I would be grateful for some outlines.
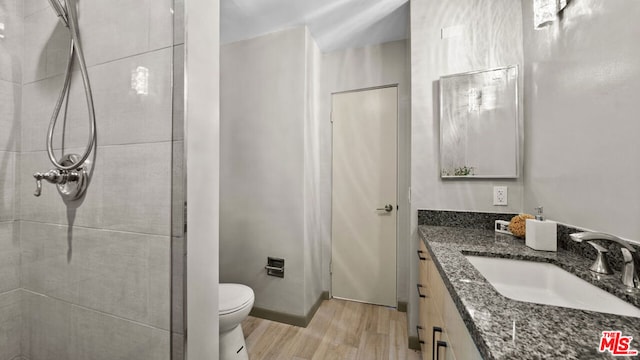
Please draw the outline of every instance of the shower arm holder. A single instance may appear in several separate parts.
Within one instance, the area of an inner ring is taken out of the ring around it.
[[[37,172],[32,175],[36,181],[36,189],[33,196],[40,197],[42,190],[42,179],[48,182],[56,185],[61,196],[67,200],[76,200],[82,197],[89,183],[89,176],[87,169],[89,165],[89,161],[87,160],[75,170],[52,169],[44,173]],[[63,157],[61,163],[65,166],[74,164],[80,157],[76,154],[68,154]]]

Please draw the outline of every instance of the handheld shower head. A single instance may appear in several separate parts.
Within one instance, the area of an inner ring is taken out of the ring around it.
[[[67,18],[68,14],[66,9],[59,0],[49,0],[49,2],[52,8],[53,8],[57,15],[59,17],[66,27],[70,27],[69,26]]]

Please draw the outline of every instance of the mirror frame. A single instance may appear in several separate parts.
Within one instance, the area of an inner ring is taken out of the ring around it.
[[[445,180],[454,179],[519,179],[521,171],[521,161],[520,157],[521,147],[521,141],[520,101],[520,73],[518,65],[505,66],[459,73],[441,76],[438,82],[439,100],[439,117],[438,122],[440,135],[439,140],[439,166],[440,178]],[[444,133],[442,123],[444,104],[443,91],[443,81],[449,78],[473,75],[500,70],[509,70],[514,68],[516,81],[514,94],[515,110],[514,118],[515,126],[515,130],[514,134],[515,140],[515,174],[511,175],[443,175],[443,139]]]

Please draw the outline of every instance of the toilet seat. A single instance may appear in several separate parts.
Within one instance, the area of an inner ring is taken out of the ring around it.
[[[219,284],[219,315],[227,315],[241,310],[252,305],[254,298],[253,290],[249,287],[241,284],[228,284]]]

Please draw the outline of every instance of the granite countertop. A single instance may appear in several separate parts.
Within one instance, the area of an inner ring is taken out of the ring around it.
[[[632,348],[640,351],[640,319],[610,314],[516,301],[505,297],[497,292],[465,257],[465,255],[480,255],[547,262],[552,263],[640,308],[640,292],[627,293],[618,278],[596,279],[588,269],[593,261],[571,252],[560,249],[556,252],[536,251],[527,247],[523,240],[489,230],[420,225],[419,234],[425,243],[446,286],[482,356],[487,359],[615,359],[611,354],[598,352],[602,331],[620,330],[623,336],[633,336]]]

